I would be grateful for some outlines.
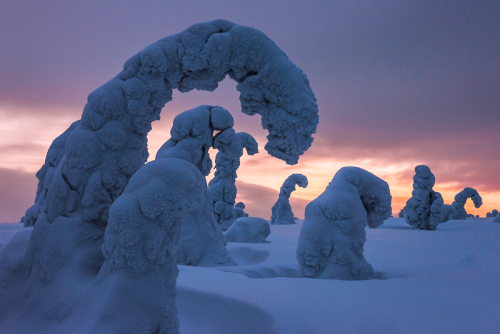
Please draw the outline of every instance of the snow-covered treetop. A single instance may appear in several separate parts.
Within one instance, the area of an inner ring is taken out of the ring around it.
[[[413,186],[414,189],[421,189],[432,190],[433,187],[435,183],[435,177],[431,171],[430,168],[424,165],[419,165],[415,167],[415,171],[416,173],[413,178],[414,181]]]
[[[302,174],[291,174],[284,182],[281,188],[280,189],[280,196],[283,196],[290,197],[291,193],[296,190],[296,185],[297,185],[303,188],[306,188],[308,184],[308,180],[306,176]]]

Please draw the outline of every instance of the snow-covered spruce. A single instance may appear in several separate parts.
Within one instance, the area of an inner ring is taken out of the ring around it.
[[[300,266],[299,275],[305,277],[328,279],[359,280],[375,278],[377,276],[371,265],[365,259],[363,253],[363,246],[366,240],[366,234],[365,227],[376,228],[392,215],[391,202],[391,196],[388,184],[376,176],[360,168],[354,167],[343,167],[336,174],[333,179],[322,194],[307,205],[305,212],[305,218],[300,234],[296,256]]]
[[[24,217],[24,227],[34,226],[34,225],[40,213],[45,211],[45,202],[48,190],[52,181],[55,171],[64,156],[66,143],[70,134],[76,127],[80,125],[80,121],[73,122],[70,127],[53,141],[48,150],[44,164],[36,174],[39,181],[34,205],[27,210]]]
[[[252,243],[263,243],[270,234],[271,232],[269,223],[265,220],[261,218],[253,217],[242,217],[237,219],[233,223],[224,234],[225,239],[229,242]]]
[[[486,215],[486,218],[488,218],[492,217],[491,211],[490,213],[489,211]]]
[[[185,160],[196,166],[205,178],[210,172],[212,164],[208,151],[212,144],[212,138],[214,130],[222,131],[233,127],[234,121],[230,113],[225,108],[208,106],[201,106],[184,112],[175,117],[171,131],[171,137],[158,151],[155,159],[170,158],[177,158]],[[175,251],[175,259],[177,264],[207,266],[236,265],[225,248],[226,243],[221,230],[214,216],[212,203],[205,180],[205,188],[204,207],[202,211],[191,211],[182,213],[182,228],[180,238]]]
[[[235,220],[241,217],[246,217],[250,216],[248,214],[244,212],[245,206],[243,202],[239,202],[235,204],[233,208],[233,216]]]
[[[496,215],[493,221],[495,223],[500,223],[500,215]]]
[[[401,210],[398,215],[399,218],[404,218],[405,217],[405,213],[404,208],[402,209]]]
[[[209,192],[212,199],[214,215],[220,226],[223,231],[227,230],[235,220],[233,212],[237,191],[235,183],[237,176],[236,172],[240,165],[240,159],[243,154],[243,150],[246,149],[247,154],[252,155],[258,153],[258,144],[252,136],[243,132],[235,133],[234,129],[230,128],[219,132],[214,138],[213,147],[219,150],[216,156],[216,171],[213,178],[209,183]]]
[[[146,164],[133,175],[123,193],[113,204],[110,209],[110,218],[107,226],[102,250],[106,259],[95,281],[97,286],[110,294],[91,333],[179,333],[179,324],[175,302],[178,269],[174,257],[174,250],[181,233],[182,213],[197,211],[199,214],[205,208],[206,182],[197,168],[192,164],[183,160],[174,158],[161,158]]]
[[[303,188],[307,188],[308,182],[307,177],[301,174],[292,174],[285,180],[280,190],[279,196],[277,201],[272,208],[271,224],[282,225],[291,224],[295,224],[294,214],[293,213],[289,201],[290,196],[293,191],[295,191],[297,185]]]
[[[420,165],[415,167],[416,174],[413,178],[414,181],[413,186],[412,197],[408,200],[404,209],[405,213],[405,222],[415,229],[420,228],[420,229],[435,230],[438,224],[446,219],[446,212],[443,200],[440,194],[432,190],[435,183],[435,177],[428,167],[424,165]]]
[[[258,30],[221,20],[192,25],[181,33],[164,38],[146,48],[128,60],[118,75],[90,94],[82,115],[81,124],[76,127],[68,138],[65,155],[54,175],[52,183],[47,194],[45,210],[50,223],[60,216],[75,216],[86,222],[106,226],[109,207],[123,191],[129,179],[145,162],[148,156],[146,135],[151,129],[151,123],[159,118],[161,110],[172,98],[173,88],[185,93],[193,89],[213,91],[227,74],[237,82],[243,112],[252,115],[257,113],[261,115],[263,127],[269,131],[266,149],[270,154],[291,164],[297,163],[299,156],[310,147],[318,122],[318,111],[316,100],[306,77],[268,37]]]
[[[469,187],[465,187],[462,191],[455,195],[454,201],[452,205],[456,213],[452,219],[467,219],[467,213],[464,207],[466,202],[468,198],[471,198],[473,202],[475,207],[477,208],[481,207],[482,203],[482,198],[475,189]]]

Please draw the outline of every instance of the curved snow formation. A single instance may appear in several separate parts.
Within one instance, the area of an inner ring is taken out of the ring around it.
[[[233,216],[235,220],[241,217],[246,217],[250,216],[248,214],[244,212],[245,206],[243,202],[239,202],[235,204],[233,208]]]
[[[172,158],[156,159],[145,165],[133,175],[123,193],[113,204],[110,209],[110,217],[106,230],[102,250],[106,259],[96,279],[96,285],[108,291],[109,296],[100,315],[104,321],[98,321],[99,326],[91,332],[136,333],[179,333],[179,324],[175,302],[178,270],[174,257],[174,250],[181,233],[182,213],[193,211],[202,212],[206,191],[206,182],[197,168],[192,164],[180,159]]]
[[[290,196],[292,192],[296,190],[296,185],[303,188],[307,188],[308,182],[307,177],[302,174],[292,174],[285,180],[280,190],[279,196],[277,201],[272,208],[271,224],[282,225],[291,224],[295,224],[294,214],[293,213],[289,201]]]
[[[243,112],[250,115],[261,114],[264,128],[268,130],[266,149],[271,155],[292,164],[297,163],[299,156],[311,146],[318,121],[318,108],[307,78],[268,37],[258,30],[222,20],[218,20],[194,25],[181,33],[164,38],[152,44],[128,60],[119,74],[90,94],[82,115],[81,122],[70,134],[66,144],[65,154],[54,174],[52,184],[48,190],[44,208],[51,223],[59,216],[79,216],[83,221],[103,226],[107,224],[109,207],[123,191],[132,175],[144,164],[148,156],[146,135],[151,129],[151,123],[159,118],[161,110],[172,98],[173,88],[185,93],[193,89],[214,91],[227,74],[237,82]]]
[[[209,183],[209,192],[212,199],[214,215],[220,226],[223,231],[227,230],[235,220],[233,212],[237,191],[235,183],[237,176],[236,172],[240,165],[240,159],[243,154],[243,150],[246,149],[247,154],[252,155],[258,153],[258,144],[252,136],[243,132],[235,133],[234,129],[230,128],[220,132],[214,137],[213,147],[219,150],[216,156],[216,171],[213,178]]]
[[[419,228],[421,229],[434,230],[438,227],[436,226],[446,218],[446,210],[444,206],[443,200],[441,195],[432,189],[435,183],[435,177],[428,167],[424,165],[415,166],[415,173],[413,187],[412,196],[407,202],[405,208],[405,222],[415,229]]]
[[[39,181],[35,200],[35,204],[26,211],[24,219],[24,226],[26,227],[34,225],[39,215],[43,210],[48,190],[52,181],[56,169],[64,156],[66,143],[70,134],[76,127],[80,125],[80,121],[73,122],[70,127],[53,141],[48,150],[44,164],[36,174]]]
[[[457,211],[453,219],[467,219],[467,213],[464,207],[466,202],[468,198],[471,198],[473,202],[475,207],[477,208],[481,207],[482,203],[482,199],[476,190],[469,187],[465,187],[462,191],[455,195],[455,200],[452,204],[453,208]]]
[[[242,217],[235,220],[234,222],[228,229],[224,235],[226,241],[230,242],[253,243],[263,243],[270,234],[271,232],[269,223],[265,220],[261,218],[255,217]]]
[[[300,265],[299,275],[305,277],[327,279],[359,280],[376,278],[377,274],[363,256],[363,246],[366,240],[365,227],[376,228],[392,215],[390,186],[383,180],[363,169],[355,167],[343,167],[336,174],[333,179],[322,194],[307,205],[305,212],[305,219],[302,226],[296,253],[296,257]]]
[[[170,158],[178,158],[189,162],[198,168],[202,175],[206,177],[210,172],[212,164],[208,151],[212,144],[212,139],[214,130],[222,131],[232,128],[234,121],[230,113],[225,108],[209,106],[200,106],[184,112],[175,117],[171,131],[171,137],[158,151],[155,159]],[[223,234],[214,216],[212,201],[205,182],[205,188],[204,207],[202,211],[191,211],[182,213],[182,228],[180,238],[175,250],[175,259],[178,265],[221,266],[235,265],[225,246],[226,244]]]

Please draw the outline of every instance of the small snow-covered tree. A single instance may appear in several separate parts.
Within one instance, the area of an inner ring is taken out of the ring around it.
[[[452,219],[467,219],[467,213],[464,207],[466,202],[468,198],[471,198],[473,202],[475,207],[477,208],[481,207],[482,203],[482,199],[478,192],[474,188],[466,187],[460,192],[455,196],[455,200],[452,205],[456,212]]]
[[[418,229],[416,228],[431,230],[435,230],[437,226],[446,216],[446,211],[444,207],[444,203],[441,195],[432,189],[435,183],[435,177],[428,167],[424,165],[420,165],[415,167],[416,174],[413,178],[414,181],[413,186],[412,197],[408,200],[404,209],[405,215],[405,221],[413,228]]]
[[[235,204],[233,208],[233,216],[235,219],[235,220],[241,217],[246,217],[250,216],[248,214],[244,212],[245,206],[246,205],[242,202],[239,202]]]
[[[243,150],[246,149],[247,154],[252,155],[258,153],[258,144],[252,136],[243,132],[235,133],[234,129],[230,128],[219,132],[214,138],[213,147],[219,150],[216,156],[216,171],[213,178],[209,184],[209,192],[212,198],[214,214],[220,226],[223,231],[227,230],[235,220],[233,212],[237,191],[235,182],[237,177],[236,172],[240,165],[240,159],[243,154]]]
[[[294,214],[293,214],[289,200],[291,193],[295,190],[297,185],[303,188],[307,188],[308,182],[307,177],[301,174],[292,174],[285,180],[280,190],[279,196],[277,201],[272,208],[271,224],[281,225],[290,224],[295,224]]]
[[[354,167],[343,167],[336,174],[333,179],[322,194],[307,205],[305,212],[305,219],[300,234],[296,256],[300,267],[299,274],[303,277],[330,279],[359,280],[376,278],[376,274],[372,267],[365,259],[363,253],[363,246],[366,240],[365,227],[376,228],[392,215],[390,190],[387,182],[360,168]]]

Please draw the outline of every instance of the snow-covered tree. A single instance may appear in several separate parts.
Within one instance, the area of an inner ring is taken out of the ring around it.
[[[354,167],[343,167],[336,174],[333,179],[322,194],[307,205],[305,212],[305,218],[300,234],[296,256],[300,266],[299,275],[305,277],[331,279],[358,280],[375,278],[376,274],[372,267],[365,259],[363,246],[366,240],[365,227],[376,228],[392,215],[390,190],[387,182],[360,168]]]
[[[230,113],[225,108],[208,106],[199,106],[199,107],[186,111],[178,115],[174,120],[170,138],[157,152],[156,159],[167,158],[178,158],[188,161],[198,168],[205,178],[210,172],[212,164],[209,154],[214,131],[222,131],[232,128],[234,121]],[[208,188],[205,185],[205,192],[204,207],[202,211],[190,211],[182,213],[182,231],[175,252],[175,257],[177,264],[206,266],[235,265],[225,247],[226,243],[221,230],[214,216],[212,201],[208,192]]]
[[[289,200],[291,193],[296,190],[296,185],[305,188],[307,187],[308,183],[307,177],[301,174],[292,174],[285,180],[280,190],[279,196],[277,201],[272,208],[271,224],[281,225],[290,224],[295,224],[294,214],[293,214]]]
[[[252,243],[263,243],[270,234],[271,232],[269,223],[265,220],[261,218],[253,217],[242,217],[237,219],[233,223],[224,234],[225,239],[229,242]]]
[[[240,165],[240,159],[243,154],[243,150],[246,149],[247,154],[252,155],[258,153],[258,144],[252,136],[243,132],[235,133],[234,129],[230,128],[219,132],[214,138],[214,142],[213,147],[219,150],[216,156],[216,171],[213,178],[209,183],[209,192],[212,198],[214,215],[220,226],[223,231],[227,230],[236,219],[233,215],[233,209],[235,202],[237,191],[235,182],[237,177],[236,172]]]

